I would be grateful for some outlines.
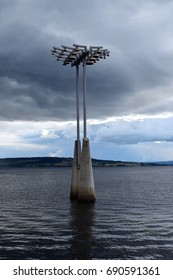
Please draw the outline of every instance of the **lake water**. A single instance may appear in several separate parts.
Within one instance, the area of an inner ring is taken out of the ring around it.
[[[94,175],[97,199],[95,204],[85,204],[70,200],[69,195],[71,176],[71,168],[1,169],[0,174],[0,259],[76,259],[173,259],[173,167],[120,167],[110,168],[94,168]]]

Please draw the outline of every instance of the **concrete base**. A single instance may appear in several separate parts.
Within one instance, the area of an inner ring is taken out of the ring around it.
[[[76,139],[74,147],[74,155],[72,167],[72,176],[71,183],[70,198],[73,199],[77,199],[78,197],[78,192],[80,177],[80,167],[79,162],[78,162],[81,156],[81,144],[79,140],[79,157],[78,154],[78,142]]]
[[[83,144],[81,157],[80,174],[80,184],[78,190],[78,199],[79,201],[90,202],[94,202],[96,198],[95,191],[93,175],[92,165],[90,153],[90,149],[89,140],[88,138],[84,138],[83,140]]]

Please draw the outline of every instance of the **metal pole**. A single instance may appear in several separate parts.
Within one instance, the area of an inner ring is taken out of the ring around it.
[[[80,163],[80,122],[79,117],[80,119],[79,112],[79,66],[77,63],[76,68],[76,109],[77,125],[77,164],[79,167]]]
[[[86,119],[86,58],[84,55],[83,62],[83,113],[84,129],[84,138],[87,138],[87,134]]]

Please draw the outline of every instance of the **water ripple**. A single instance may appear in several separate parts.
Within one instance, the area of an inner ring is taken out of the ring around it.
[[[0,172],[0,189],[1,193],[0,202],[0,259],[135,259],[173,259],[173,190],[172,186],[173,174],[171,167],[142,167],[138,168],[108,168],[94,169],[94,173],[97,196],[96,204],[83,204],[69,200],[69,191],[71,176],[71,169],[66,168],[56,169],[7,169]]]

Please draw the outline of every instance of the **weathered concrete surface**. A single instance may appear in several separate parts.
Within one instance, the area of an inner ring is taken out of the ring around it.
[[[92,166],[91,158],[90,153],[90,146],[88,137],[83,139],[83,144],[81,156],[80,176],[80,184],[78,190],[78,200],[81,201],[90,202],[94,202],[96,198],[94,182]]]
[[[73,199],[77,199],[78,197],[78,190],[80,182],[80,166],[78,160],[80,159],[81,155],[81,144],[79,140],[79,157],[78,154],[78,142],[76,139],[74,147],[74,155],[72,167],[72,176],[71,183],[70,198]]]

